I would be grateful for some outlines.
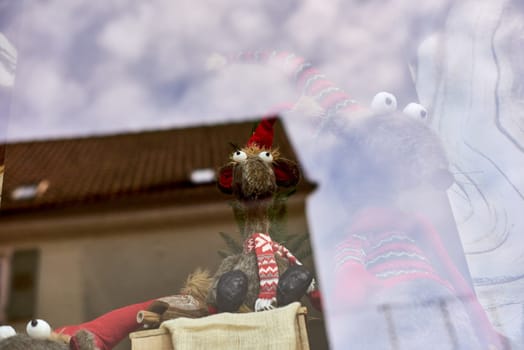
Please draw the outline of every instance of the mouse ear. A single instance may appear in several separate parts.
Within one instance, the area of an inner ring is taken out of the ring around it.
[[[279,159],[273,162],[273,167],[275,175],[277,186],[289,187],[294,186],[299,182],[300,178],[300,172],[296,163],[286,159]]]
[[[233,165],[228,165],[221,167],[219,170],[219,174],[217,184],[218,188],[224,193],[228,194],[232,194],[233,169]]]

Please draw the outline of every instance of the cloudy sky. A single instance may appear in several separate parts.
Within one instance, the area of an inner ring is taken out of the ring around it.
[[[116,132],[203,123],[234,118],[239,119],[263,113],[289,92],[294,92],[289,80],[264,67],[234,68],[216,73],[206,71],[206,62],[213,53],[230,54],[243,51],[266,50],[286,50],[309,60],[338,85],[366,105],[377,91],[386,90],[395,92],[403,105],[415,98],[407,66],[420,35],[434,24],[444,4],[413,8],[408,2],[370,1],[285,1],[277,3],[248,0],[241,2],[231,1],[191,0],[142,2],[136,1],[91,1],[75,0],[66,2],[54,1],[27,1],[20,5],[3,6],[14,14],[6,25],[5,33],[18,49],[19,59],[8,136],[9,140],[16,140]]]

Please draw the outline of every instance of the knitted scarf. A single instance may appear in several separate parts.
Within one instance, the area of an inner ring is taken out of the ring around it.
[[[258,273],[260,284],[260,289],[258,298],[255,304],[255,311],[272,308],[272,303],[276,301],[276,292],[279,279],[279,272],[275,257],[275,253],[288,260],[291,265],[301,265],[297,258],[285,247],[273,241],[268,234],[258,233],[253,233],[244,243],[244,252],[247,253],[254,251],[257,257]]]
[[[367,208],[357,214],[349,230],[349,236],[337,246],[334,256],[336,281],[335,294],[337,301],[355,306],[363,302],[378,290],[384,290],[404,282],[422,279],[432,280],[446,287],[454,294],[467,301],[464,305],[471,318],[476,324],[476,330],[479,338],[487,344],[497,344],[496,348],[504,348],[504,341],[494,329],[478,300],[473,289],[468,283],[451,258],[442,241],[441,236],[430,221],[420,216],[405,213],[393,208]],[[424,239],[431,249],[422,249]]]
[[[261,51],[245,51],[222,57],[226,64],[236,63],[257,64],[275,69],[282,72],[295,85],[296,89],[301,95],[309,97],[325,110],[325,116],[331,116],[346,111],[353,112],[364,108],[352,98],[347,92],[340,88],[323,74],[310,62],[303,57],[297,55],[291,52],[275,50],[263,50]]]
[[[332,117],[344,113],[350,115],[359,114],[366,111],[366,107],[354,100],[350,94],[330,80],[310,62],[304,58],[291,52],[275,50],[247,51],[225,56],[219,55],[223,64],[241,63],[246,64],[256,64],[274,69],[283,73],[284,77],[295,86],[298,95],[295,101],[288,101],[284,103],[280,103],[270,108],[270,114],[282,113],[284,111],[294,109],[298,107],[313,110],[320,108],[316,123],[315,137],[319,135],[320,131],[331,122]]]

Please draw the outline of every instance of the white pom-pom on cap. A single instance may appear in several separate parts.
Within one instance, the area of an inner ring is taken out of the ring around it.
[[[222,55],[217,53],[213,53],[206,61],[205,64],[206,70],[211,71],[218,71],[225,67],[227,64],[227,59],[226,57]]]
[[[32,338],[37,339],[46,339],[50,336],[51,332],[51,328],[49,324],[45,321],[40,319],[36,319],[29,321],[26,327],[26,331],[28,335]]]
[[[374,113],[386,113],[395,111],[397,108],[397,100],[395,96],[391,93],[387,92],[378,92],[374,97],[371,103],[370,107]]]
[[[6,339],[17,334],[13,327],[6,325],[4,326],[0,326],[0,340]]]

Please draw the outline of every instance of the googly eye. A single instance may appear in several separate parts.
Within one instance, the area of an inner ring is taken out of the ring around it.
[[[6,339],[17,334],[13,327],[7,325],[5,326],[0,326],[0,340]]]
[[[238,150],[233,153],[232,158],[235,162],[242,162],[246,160],[247,159],[247,155],[245,152]]]
[[[28,335],[32,338],[37,339],[46,339],[50,336],[51,332],[51,328],[49,324],[45,321],[40,319],[36,319],[29,321],[26,327],[26,331]]]
[[[370,106],[373,111],[377,113],[383,113],[392,112],[397,109],[397,101],[396,97],[392,94],[388,92],[380,92],[375,95],[372,101]]]
[[[266,151],[259,153],[259,155],[258,156],[265,162],[269,163],[273,161],[273,157],[271,153],[267,151]]]
[[[428,120],[428,113],[426,109],[421,105],[417,103],[410,103],[403,109],[403,113],[407,115],[416,119],[423,120],[423,121]]]

